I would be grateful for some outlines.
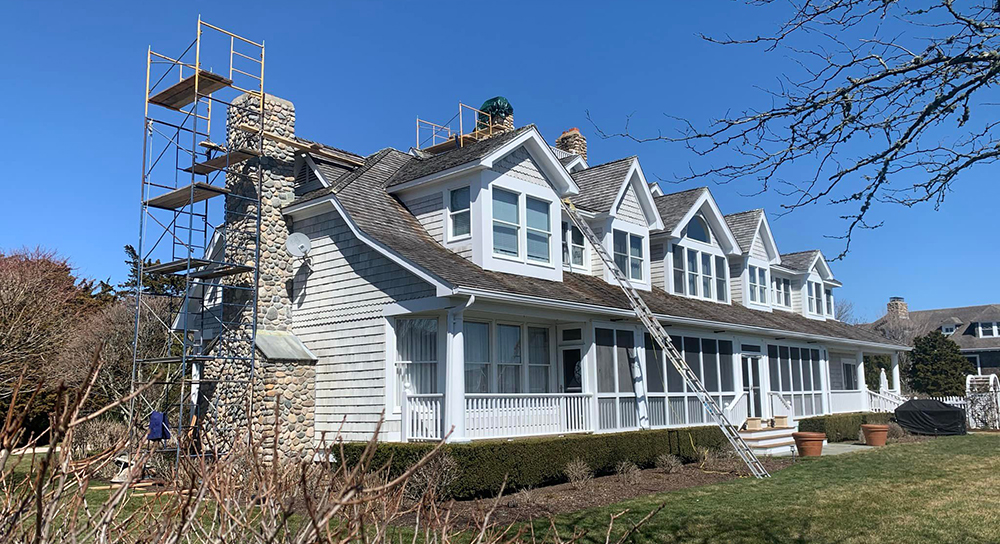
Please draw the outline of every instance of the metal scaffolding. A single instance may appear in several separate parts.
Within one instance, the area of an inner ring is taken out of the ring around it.
[[[262,170],[256,159],[263,154],[265,110],[264,89],[264,45],[199,20],[196,37],[179,56],[171,57],[149,49],[147,55],[139,236],[132,379],[132,392],[141,391],[129,404],[132,438],[145,437],[152,414],[159,411],[172,438],[158,442],[158,451],[180,456],[224,453],[228,446],[224,434],[250,434],[221,428],[249,422],[252,405],[257,307]],[[166,356],[146,357],[144,326],[153,321],[166,329]],[[225,133],[231,119],[240,119],[239,136]],[[164,279],[172,280],[176,289],[161,289]],[[213,123],[213,113],[223,112],[223,123]],[[169,307],[169,320],[153,308]],[[213,66],[224,66],[227,70],[213,71]],[[219,407],[222,396],[227,407]]]

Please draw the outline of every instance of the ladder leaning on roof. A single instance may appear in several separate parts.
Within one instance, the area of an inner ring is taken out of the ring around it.
[[[740,435],[737,429],[729,422],[724,413],[705,388],[701,381],[686,363],[671,341],[668,335],[626,275],[620,270],[599,239],[586,222],[578,215],[575,206],[565,198],[561,203],[563,209],[577,228],[583,233],[602,260],[606,268],[611,271],[637,316],[663,351],[670,362],[684,379],[690,389],[694,390],[703,406],[714,419],[734,449],[756,478],[769,477],[769,473]]]

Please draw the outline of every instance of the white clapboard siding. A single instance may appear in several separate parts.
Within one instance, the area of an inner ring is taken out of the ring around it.
[[[743,270],[742,263],[737,259],[731,259],[729,262],[730,272],[729,270],[731,300],[735,303],[744,304],[742,286],[742,276]]]
[[[653,286],[666,290],[667,288],[665,281],[665,254],[667,244],[664,242],[652,242],[650,245],[650,255],[651,259],[650,270],[650,278]]]
[[[616,217],[630,223],[646,227],[647,223],[633,186],[630,183],[616,209]]]
[[[761,260],[768,261],[769,257],[763,242],[763,232],[758,232],[755,236],[750,249],[750,255]]]
[[[596,251],[592,249],[590,250],[591,258],[591,275],[598,276],[603,276],[604,272],[604,265],[603,261]],[[592,225],[590,225],[594,233],[598,239],[603,239],[603,229]],[[589,245],[589,239],[586,243]]]
[[[550,185],[527,150],[523,146],[518,148],[494,163],[492,170],[498,173],[508,175],[515,178],[542,186],[550,187]]]
[[[434,288],[371,248],[355,237],[341,217],[334,211],[296,222],[295,230],[309,236],[312,241],[309,266],[300,268],[294,281],[294,331],[319,359],[316,368],[316,439],[326,431],[328,441],[341,427],[344,440],[366,440],[373,433],[384,407],[385,379],[385,334],[382,310],[386,304],[404,300],[434,296]]]
[[[432,237],[440,242],[444,243],[444,210],[445,210],[443,193],[439,192],[416,197],[402,198],[402,203],[418,220]]]
[[[791,286],[792,294],[791,298],[792,302],[792,310],[800,313],[804,311],[803,288],[803,282],[796,280],[791,280]]]

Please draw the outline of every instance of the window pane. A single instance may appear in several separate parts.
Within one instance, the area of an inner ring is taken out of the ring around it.
[[[613,252],[617,254],[627,254],[627,240],[628,236],[625,232],[617,230],[613,230]]]
[[[465,187],[451,191],[450,195],[451,199],[451,204],[450,208],[452,212],[463,210],[468,210],[470,206],[470,187]]]
[[[687,227],[687,236],[693,239],[707,243],[711,241],[707,225],[700,216],[695,216],[689,223]]]
[[[779,350],[781,366],[781,391],[791,391],[791,378],[790,371],[791,371],[789,359],[789,351],[787,347],[781,346]]]
[[[634,391],[633,376],[632,371],[636,358],[634,336],[631,331],[626,331],[616,330],[617,344],[617,355],[618,391],[624,393]]]
[[[734,391],[733,360],[733,347],[731,341],[719,341],[720,374],[722,391],[729,392]]]
[[[497,325],[498,380],[498,393],[521,393],[521,330],[520,326],[504,325]]]
[[[698,338],[686,337],[684,339],[684,357],[688,365],[699,380],[701,380],[702,376],[700,360],[700,341]]]
[[[572,236],[572,243],[575,245],[584,246],[584,237],[581,231],[574,225],[571,230]]]
[[[526,223],[529,228],[550,232],[549,213],[549,203],[530,197],[526,197]]]
[[[628,269],[628,258],[626,254],[614,253],[614,260],[616,265],[623,273],[627,273]]]
[[[468,211],[452,214],[452,236],[462,236],[470,234],[471,230],[471,225],[470,212]]]
[[[687,258],[688,272],[697,274],[699,270],[698,259],[698,252],[690,249],[687,249]]]
[[[595,337],[597,365],[598,392],[606,393],[615,391],[614,358],[614,333],[611,329],[595,328]]]
[[[537,327],[528,327],[529,355],[529,364],[536,365],[544,365],[548,366],[550,362],[549,335],[549,329]]]
[[[549,235],[529,230],[527,233],[527,256],[529,260],[541,262],[550,262],[549,249]]]
[[[529,393],[547,393],[551,392],[549,388],[549,381],[550,373],[548,367],[531,365],[529,368]]]
[[[519,223],[518,204],[518,195],[510,192],[499,189],[494,189],[493,194],[493,218],[507,222],[517,224]]]
[[[702,347],[704,374],[704,385],[709,392],[716,392],[720,391],[718,364],[717,341],[710,339],[702,339]]]
[[[671,362],[666,364],[667,372],[667,381],[668,391],[673,392],[684,392],[684,382],[683,378]],[[683,343],[681,338],[672,336],[671,340],[675,348],[682,351]]]
[[[647,392],[660,393],[665,392],[664,385],[662,349],[653,340],[648,333],[644,335],[644,340],[646,349],[645,354],[645,378],[647,385]]]
[[[576,328],[571,329],[566,329],[562,331],[562,340],[565,342],[573,341],[577,341],[582,339],[582,329]]]
[[[629,235],[629,246],[630,256],[639,258],[641,259],[643,255],[642,246],[643,238],[639,236],[633,235]]]
[[[715,259],[716,296],[717,300],[722,302],[726,302],[727,298],[726,271],[726,262],[725,258],[716,256]]]
[[[643,276],[643,260],[636,258],[632,258],[630,261],[630,279],[638,280],[642,280]]]
[[[503,225],[498,223],[494,223],[493,228],[493,234],[494,252],[499,254],[513,256],[518,256],[518,236],[516,228]]]
[[[400,361],[411,362],[437,362],[437,319],[403,319],[396,322],[397,347],[397,356]]]
[[[768,349],[769,373],[771,391],[772,390],[780,390],[779,364],[777,347],[769,344]]]
[[[813,383],[813,387],[815,391],[821,391],[821,381],[819,351],[817,350],[810,350],[811,354]]]
[[[675,269],[674,272],[673,277],[674,293],[683,295],[685,293],[684,284],[684,274],[682,270]]]
[[[790,353],[790,362],[792,374],[792,391],[802,391],[802,377],[800,355],[798,348],[791,348]]]
[[[489,366],[489,355],[490,347],[489,324],[483,323],[465,322],[463,326],[463,338],[465,361],[465,375],[466,393],[490,393]]]
[[[584,262],[584,248],[575,246],[571,248],[572,254],[572,265],[583,266]]]

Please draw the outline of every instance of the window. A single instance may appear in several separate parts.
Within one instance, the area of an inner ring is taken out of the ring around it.
[[[688,294],[692,296],[698,296],[698,278],[699,266],[698,251],[689,249],[687,251],[688,290]]]
[[[465,362],[465,385],[466,393],[490,393],[490,327],[489,323],[465,322],[463,328],[463,338]]]
[[[498,188],[493,188],[493,254],[520,259],[526,257],[528,262],[551,263],[550,245],[551,239],[550,214],[550,203],[533,197],[524,197],[524,210],[522,214],[520,194]],[[526,252],[521,254],[521,241],[525,242]],[[525,233],[522,241],[522,229]]]
[[[438,362],[437,353],[438,343],[437,330],[438,320],[434,318],[423,318],[421,319],[397,319],[395,323],[396,341],[396,358],[400,376],[397,399],[401,399],[403,389],[412,394],[431,394],[437,392],[437,374]]]
[[[774,278],[772,275],[772,298],[775,304],[785,307],[791,307],[791,295],[790,280],[785,278]]]
[[[853,363],[843,363],[843,370],[844,388],[848,390],[858,390],[857,369],[857,365]]]
[[[998,336],[997,326],[997,322],[979,322],[980,332],[980,337],[991,337]]]
[[[717,256],[715,258],[716,297],[719,302],[727,302],[728,283],[727,280],[727,267],[725,257]]]
[[[449,213],[450,239],[457,239],[470,236],[471,232],[470,199],[470,187],[464,187],[450,191],[450,202]]]
[[[777,392],[792,406],[794,417],[822,414],[822,367],[819,350],[785,346],[767,345],[767,351],[771,390]]]
[[[725,257],[677,245],[672,247],[673,275],[673,293],[717,300],[721,302],[727,302],[728,298],[727,262]]]
[[[549,328],[529,327],[527,328],[528,346],[528,362],[529,366],[528,375],[529,393],[546,393],[550,391],[549,386],[551,362],[550,355]]]
[[[551,262],[550,251],[550,245],[551,231],[549,217],[549,203],[532,197],[526,197],[527,259],[537,262],[547,263]]]
[[[705,298],[712,298],[713,282],[712,270],[713,262],[712,255],[705,253],[701,253],[701,260],[702,296]]]
[[[677,426],[707,422],[711,420],[695,392],[687,388],[681,375],[664,357],[659,345],[654,342],[649,334],[644,334],[645,370],[644,378],[648,395],[647,404],[649,421],[652,427]],[[671,340],[692,370],[701,380],[713,399],[721,406],[725,406],[735,398],[735,378],[733,362],[733,345],[731,341],[706,338],[672,336]]]
[[[637,355],[635,347],[635,333],[631,330],[610,329],[595,327],[598,403],[598,425],[600,429],[629,428],[638,428],[638,406],[634,389],[634,370],[637,363]]]
[[[808,308],[810,313],[822,315],[822,302],[821,287],[819,283],[815,282],[807,282]]]
[[[520,257],[519,244],[519,236],[520,222],[519,217],[518,194],[499,189],[493,189],[493,252],[499,255],[515,257]]]
[[[643,237],[615,229],[613,232],[613,252],[614,260],[619,269],[631,279],[641,281],[643,280]]]
[[[749,300],[752,302],[758,302],[761,304],[767,304],[767,290],[766,271],[764,268],[753,266],[748,266],[749,290]]]
[[[695,215],[689,223],[686,229],[686,236],[689,238],[706,243],[711,243],[710,229],[708,227],[704,219],[701,216]]]
[[[522,360],[521,353],[522,349],[521,342],[521,327],[517,325],[498,324],[497,329],[497,355],[498,359],[497,370],[497,392],[502,393],[521,393]]]
[[[562,243],[563,261],[573,266],[584,266],[584,237],[581,231],[577,227],[572,225],[568,222],[563,222],[563,238]]]
[[[834,313],[834,306],[833,301],[832,290],[826,288],[825,293],[825,297],[826,315],[832,317],[833,317]]]
[[[954,334],[955,330],[955,326],[953,325],[943,325],[941,328],[942,333],[947,336]]]

